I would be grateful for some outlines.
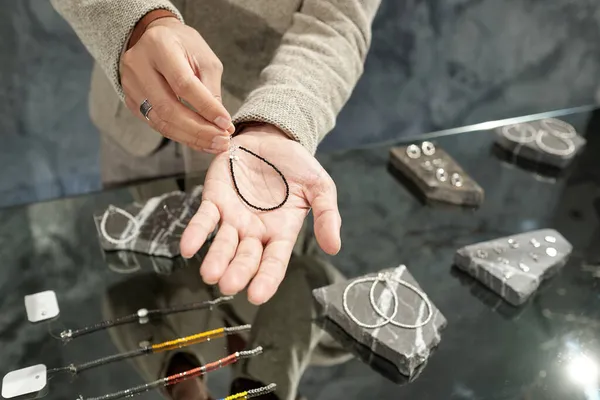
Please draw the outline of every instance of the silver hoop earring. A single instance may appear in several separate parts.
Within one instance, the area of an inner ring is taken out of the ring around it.
[[[382,327],[388,324],[407,329],[418,329],[428,324],[431,320],[434,314],[433,307],[430,300],[424,292],[415,286],[401,279],[392,277],[381,273],[374,277],[366,277],[357,279],[350,283],[345,289],[342,298],[343,309],[348,316],[356,325],[368,329],[374,329]],[[391,286],[391,282],[403,286],[417,294],[423,301],[427,309],[428,313],[425,319],[415,321],[415,324],[406,324],[393,320],[398,312],[398,305],[400,301],[396,292]],[[373,324],[368,324],[361,321],[351,312],[348,303],[348,294],[351,288],[358,284],[371,282],[371,286],[369,292],[369,299],[371,307],[375,312],[383,321]],[[391,293],[394,304],[393,310],[390,316],[385,315],[385,313],[377,304],[374,293],[378,283],[382,283]]]
[[[408,157],[412,159],[416,159],[420,158],[421,154],[421,150],[420,149],[417,145],[413,144],[410,144],[406,149],[406,153]]]
[[[502,134],[508,139],[515,142],[522,144],[528,143],[534,141],[536,137],[537,133],[535,129],[531,125],[525,124],[513,124],[502,127]],[[514,133],[515,130],[517,134]]]
[[[540,131],[535,139],[537,146],[543,151],[549,154],[560,156],[568,156],[572,154],[575,150],[575,146],[571,139],[561,137],[552,135],[545,131]],[[557,149],[550,146],[544,143],[543,139],[546,135],[550,135],[557,139],[566,145],[568,147],[565,149]]]
[[[432,156],[436,151],[436,149],[433,143],[428,141],[426,141],[421,144],[421,148],[424,155],[428,156]]]
[[[103,237],[112,244],[117,245],[122,245],[127,243],[134,239],[138,235],[140,228],[140,224],[134,216],[128,212],[120,208],[110,205],[103,215],[100,225],[100,229]],[[129,235],[123,238],[115,239],[109,235],[106,229],[106,225],[109,214],[111,211],[120,214],[129,220],[130,220],[133,225],[133,229],[131,231]]]
[[[442,168],[438,168],[436,171],[436,179],[441,182],[446,182],[448,179],[448,173]]]
[[[563,121],[552,118],[548,118],[550,119],[545,119],[540,122],[541,127],[546,131],[551,134],[557,137],[564,139],[571,139],[577,135],[575,128],[571,125]]]

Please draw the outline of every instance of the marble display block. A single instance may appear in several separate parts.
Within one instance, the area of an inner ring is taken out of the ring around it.
[[[321,318],[330,320],[338,326],[356,341],[370,349],[372,353],[390,362],[404,375],[410,377],[415,375],[429,358],[431,352],[439,343],[441,339],[440,331],[446,326],[447,320],[432,303],[432,316],[429,322],[423,326],[415,329],[401,328],[388,323],[379,328],[370,329],[362,327],[352,320],[344,310],[343,301],[343,294],[346,288],[354,280],[350,280],[314,290],[313,295],[321,310]],[[390,286],[397,294],[399,300],[397,316],[393,320],[412,325],[426,318],[428,314],[425,302],[413,291],[401,285],[391,282]],[[372,282],[365,282],[354,285],[348,293],[348,307],[358,320],[366,324],[374,324],[384,320],[374,312],[370,303],[369,294]],[[393,312],[393,297],[389,289],[385,289],[383,284],[379,283],[374,294],[378,307],[389,315]],[[417,283],[405,266],[398,267],[367,275],[366,277],[376,277],[382,273],[404,281],[420,289]]]
[[[484,199],[484,191],[461,167],[450,155],[441,148],[436,146],[434,154],[428,155],[419,150],[420,157],[412,158],[407,150],[410,146],[401,146],[390,149],[390,164],[407,179],[415,185],[420,193],[427,201],[440,202],[456,205],[475,207],[481,205]],[[415,144],[416,148],[420,149],[423,144]],[[454,179],[457,175],[461,179]]]
[[[517,156],[532,162],[543,164],[562,169],[567,167],[584,147],[586,143],[585,139],[575,131],[571,125],[556,119],[546,119],[542,120],[504,126],[496,129],[496,144],[501,148]]]
[[[178,191],[167,193],[150,199],[144,204],[133,203],[126,206],[121,209],[135,218],[138,228],[136,231],[136,224],[117,210],[115,206],[109,206],[109,208],[93,216],[96,226],[101,247],[106,251],[112,251],[127,250],[155,256],[170,257],[175,257],[180,254],[179,243],[182,234],[187,224],[198,208],[201,202],[202,186],[197,186],[189,194]],[[105,232],[113,241],[107,239],[101,228],[103,217],[108,213],[105,219]],[[114,243],[114,239],[118,240],[124,243]]]
[[[456,266],[469,274],[510,303],[517,306],[525,303],[538,288],[541,282],[556,273],[561,267],[565,265],[572,251],[572,246],[557,230],[543,229],[470,245],[457,250],[455,257]]]

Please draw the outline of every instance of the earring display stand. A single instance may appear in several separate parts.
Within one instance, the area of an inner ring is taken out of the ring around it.
[[[484,191],[460,166],[453,158],[440,147],[436,147],[434,153],[416,150],[421,147],[415,145],[394,147],[390,151],[390,165],[416,186],[419,192],[429,201],[440,202],[469,207],[477,207],[483,203],[484,197]]]
[[[441,339],[440,332],[448,322],[431,301],[424,294],[418,284],[404,265],[397,267],[314,290],[313,296],[320,307],[322,316],[337,325],[352,338],[395,366],[401,374],[410,377],[427,361],[433,348],[437,346]],[[381,317],[371,304],[370,295],[374,279],[378,282],[372,295],[378,310],[387,317]],[[412,328],[401,327],[393,324],[391,320],[416,327]],[[388,277],[387,283],[377,278]],[[398,281],[404,282],[409,285],[399,285]],[[379,326],[376,328],[368,328],[364,326]],[[407,286],[414,288],[417,292]]]
[[[538,288],[543,280],[547,279],[556,273],[561,267],[565,265],[572,251],[572,245],[561,235],[557,231],[550,229],[543,229],[466,246],[458,250],[455,255],[455,263],[457,267],[472,276],[511,304],[517,306],[526,302]]]

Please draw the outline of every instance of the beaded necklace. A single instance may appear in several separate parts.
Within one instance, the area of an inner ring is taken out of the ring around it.
[[[234,188],[241,200],[248,206],[256,210],[264,212],[271,211],[281,208],[285,204],[289,197],[289,185],[283,173],[272,163],[250,150],[244,147],[235,145],[234,143],[230,141],[229,150],[229,166]],[[265,208],[252,204],[241,192],[236,180],[234,168],[234,164],[239,161],[239,157],[236,153],[238,149],[245,152],[261,161],[273,169],[281,178],[285,187],[285,195],[283,200],[278,204],[274,206]]]

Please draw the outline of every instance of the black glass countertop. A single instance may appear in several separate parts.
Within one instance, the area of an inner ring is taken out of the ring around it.
[[[343,221],[342,238],[343,250],[330,260],[348,278],[404,264],[448,321],[439,345],[418,377],[411,382],[396,382],[357,358],[335,366],[308,368],[300,382],[300,394],[311,400],[350,398],[461,400],[542,399],[597,400],[600,396],[600,195],[600,113],[585,112],[561,117],[587,137],[588,145],[566,172],[556,177],[534,167],[522,168],[504,160],[493,150],[494,134],[490,131],[474,131],[428,138],[448,152],[485,190],[485,201],[479,209],[424,204],[389,171],[389,146],[383,145],[322,156],[321,160],[336,182]],[[167,278],[174,267],[197,269],[198,261],[167,263],[146,262],[134,268],[118,268],[100,249],[92,215],[111,204],[124,205],[134,200],[130,187],[91,195],[0,210],[0,373],[40,363],[55,367],[117,353],[117,347],[105,331],[65,344],[53,337],[63,329],[101,321],[107,293],[143,274]],[[555,228],[575,247],[567,265],[540,288],[530,301],[518,308],[509,305],[480,284],[452,267],[455,250],[465,245],[541,228]],[[57,377],[50,381],[49,400],[99,395],[144,383],[132,365],[124,362],[93,370],[75,378]],[[58,321],[33,325],[26,320],[23,296],[46,290],[55,290],[62,311]],[[230,376],[226,369],[209,378],[208,384],[215,396],[227,394]],[[140,280],[139,286],[128,286],[130,291],[148,292],[154,289]],[[158,393],[146,393],[141,398],[160,398]]]

